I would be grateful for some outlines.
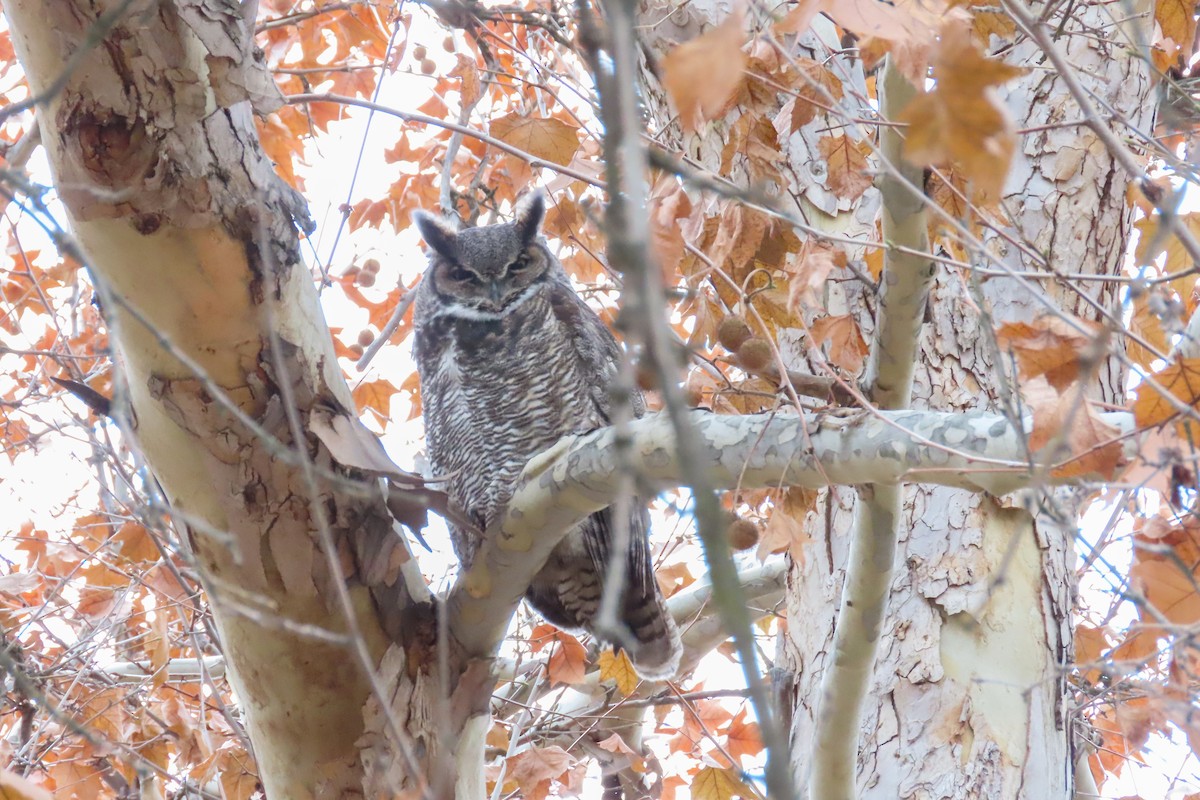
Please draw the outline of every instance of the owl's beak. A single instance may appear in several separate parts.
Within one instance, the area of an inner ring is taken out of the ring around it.
[[[489,284],[489,296],[494,306],[499,309],[502,297],[503,297],[503,289],[499,281],[491,281]]]

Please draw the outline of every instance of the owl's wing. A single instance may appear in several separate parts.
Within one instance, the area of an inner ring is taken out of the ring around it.
[[[555,316],[571,331],[575,352],[580,362],[580,372],[588,377],[591,401],[596,417],[595,426],[609,424],[611,420],[610,386],[616,375],[624,354],[612,333],[599,317],[569,286],[555,285],[550,297]],[[627,561],[622,617],[638,642],[647,642],[664,633],[662,601],[654,576],[648,535],[649,517],[644,501],[634,496],[629,507]],[[610,507],[593,515],[583,523],[583,543],[602,582],[608,566],[613,535],[614,509]],[[632,398],[633,414],[640,418],[645,412],[643,396],[635,387]]]
[[[620,367],[623,351],[610,330],[598,316],[568,284],[552,283],[549,298],[554,315],[569,333],[580,366],[579,373],[586,377],[589,385],[592,410],[597,417],[590,427],[583,419],[579,433],[611,423],[611,405],[610,388]],[[645,412],[645,404],[641,392],[634,388],[631,399],[632,410],[635,417],[641,417]]]

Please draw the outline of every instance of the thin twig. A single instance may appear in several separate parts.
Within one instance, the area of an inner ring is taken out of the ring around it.
[[[605,183],[589,175],[567,166],[546,161],[473,128],[422,114],[407,112],[362,99],[327,93],[306,93],[287,96],[287,101],[291,104],[301,104],[315,102],[327,102],[366,108],[396,117],[410,123],[423,124],[459,132],[483,142],[523,160],[535,169],[547,168],[584,182],[592,186],[603,189]]]
[[[636,90],[637,60],[636,1],[614,0],[606,4],[607,44],[611,67],[593,57],[592,64],[601,99],[601,110],[606,134],[604,143],[610,200],[606,216],[609,263],[625,277],[626,290],[622,294],[622,312],[628,324],[643,340],[647,356],[658,372],[664,405],[676,434],[679,462],[684,483],[692,490],[697,530],[702,542],[717,605],[727,629],[732,635],[768,753],[766,775],[769,794],[776,798],[795,798],[787,745],[777,714],[772,708],[758,665],[751,620],[725,534],[725,518],[709,478],[701,468],[703,452],[689,417],[687,404],[675,374],[679,369],[679,351],[662,310],[666,307],[660,272],[651,265],[649,220],[644,211],[646,204],[648,156],[638,134],[641,127]],[[599,38],[585,0],[580,0],[580,26],[594,28],[582,34],[595,46]]]

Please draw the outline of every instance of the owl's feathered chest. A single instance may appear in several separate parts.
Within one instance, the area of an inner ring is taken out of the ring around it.
[[[587,374],[569,318],[564,320],[543,292],[500,317],[479,319],[456,314],[445,308],[418,326],[416,345],[429,457],[435,473],[452,476],[447,485],[452,499],[483,526],[491,523],[507,501],[514,483],[527,460],[568,433],[586,431],[605,424],[595,402],[595,384],[605,376]]]

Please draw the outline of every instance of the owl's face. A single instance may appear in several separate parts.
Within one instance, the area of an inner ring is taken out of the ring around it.
[[[540,193],[533,193],[517,205],[514,222],[458,230],[447,220],[418,212],[414,220],[430,248],[431,263],[425,277],[445,311],[469,318],[495,319],[514,309],[530,296],[546,278],[554,261],[539,237],[540,224],[544,213],[544,204]]]

